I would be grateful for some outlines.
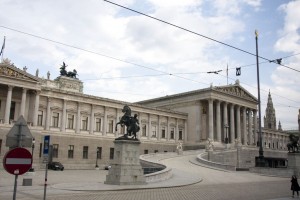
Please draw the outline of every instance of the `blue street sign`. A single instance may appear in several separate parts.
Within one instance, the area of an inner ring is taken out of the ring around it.
[[[43,153],[44,157],[46,155],[47,157],[49,153],[50,141],[50,135],[46,135],[44,138],[44,146]]]

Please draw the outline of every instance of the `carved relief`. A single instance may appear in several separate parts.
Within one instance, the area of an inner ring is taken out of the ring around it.
[[[244,98],[254,100],[256,99],[254,99],[243,90],[240,88],[236,86],[234,87],[228,87],[226,88],[216,87],[216,90],[222,92],[232,95],[233,95]]]

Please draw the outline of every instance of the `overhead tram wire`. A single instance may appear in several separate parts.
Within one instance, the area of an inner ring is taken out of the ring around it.
[[[245,53],[256,57],[256,54],[250,52],[234,46],[220,41],[196,32],[190,30],[174,24],[163,20],[146,14],[135,10],[121,5],[107,0],[102,0],[108,3],[112,4],[125,9],[139,14],[155,20],[169,25],[177,28],[188,32],[199,36],[207,39],[218,43],[223,45],[237,50]],[[277,64],[295,71],[300,72],[300,70],[295,69],[287,66],[280,63],[275,63]],[[272,60],[266,58],[261,56],[257,56],[260,58],[267,61],[272,62]]]
[[[210,85],[209,84],[194,80],[184,77],[176,75],[163,71],[159,70],[149,67],[138,64],[124,60],[114,57],[103,54],[93,51],[85,49],[72,45],[67,44],[62,42],[57,41],[43,37],[29,33],[25,32],[15,29],[0,25],[0,27],[26,35],[40,39],[54,43],[64,46],[65,46],[79,50],[90,53],[98,55],[104,57],[122,62],[133,65],[139,67],[144,68],[162,73],[179,78],[206,85]]]
[[[134,63],[124,60],[110,56],[93,51],[71,45],[61,42],[50,39],[36,35],[22,31],[4,26],[0,25],[0,27],[16,32],[33,37],[47,41],[71,48],[90,53],[104,57],[122,62],[133,65],[135,66],[144,68],[162,73],[166,75],[168,75],[180,78],[186,80],[206,85],[210,85],[210,84],[198,81],[177,75],[177,73],[170,73],[154,69],[150,67],[145,66]],[[300,54],[299,52],[298,54],[287,56],[288,57],[294,56]],[[285,98],[291,101],[294,101],[287,98]],[[247,65],[243,67],[250,66],[251,65]],[[203,73],[208,73],[206,72],[200,72]],[[230,79],[235,80],[235,79],[230,78]],[[278,95],[276,96],[280,96],[280,97],[282,96]],[[223,76],[220,74],[219,74],[219,75]]]

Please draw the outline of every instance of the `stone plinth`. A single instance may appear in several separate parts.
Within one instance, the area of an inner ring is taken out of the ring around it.
[[[288,153],[288,167],[289,169],[293,169],[294,173],[294,175],[298,176],[299,178],[300,174],[300,153]]]
[[[143,170],[140,163],[139,156],[139,149],[140,141],[136,140],[115,140],[114,142],[115,152],[114,159],[111,164],[111,167],[104,183],[114,185],[135,185],[146,184],[146,180],[144,176]]]

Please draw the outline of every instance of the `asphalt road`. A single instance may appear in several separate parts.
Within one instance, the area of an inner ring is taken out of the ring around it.
[[[101,170],[67,170],[62,172],[58,171],[49,171],[48,177],[47,200],[63,200],[67,199],[74,200],[146,200],[199,200],[212,200],[210,199],[219,200],[237,200],[241,199],[245,200],[290,199],[291,194],[290,187],[290,180],[286,178],[271,177],[263,176],[246,172],[231,172],[211,169],[193,164],[189,161],[195,159],[195,155],[185,155],[185,156],[170,158],[161,160],[161,162],[172,168],[175,171],[182,173],[193,173],[195,177],[201,177],[202,181],[198,183],[186,186],[166,188],[111,191],[77,191],[67,190],[51,187],[61,183],[70,183],[83,182],[87,184],[92,184],[97,181],[104,181],[107,171]],[[28,200],[43,199],[43,195],[44,171],[37,171],[35,177],[33,186],[21,187],[20,185],[17,195],[17,200]],[[0,200],[12,199],[13,183],[14,179],[12,175],[8,175],[0,170]]]

